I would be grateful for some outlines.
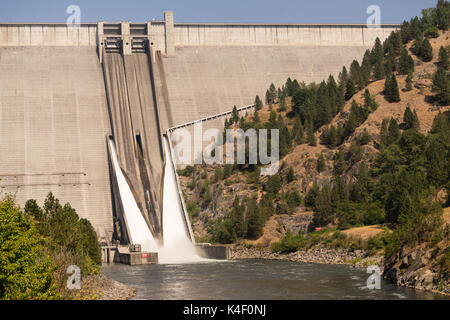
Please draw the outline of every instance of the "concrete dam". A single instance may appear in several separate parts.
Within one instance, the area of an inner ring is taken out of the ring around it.
[[[37,199],[40,205],[50,191],[64,203],[69,202],[82,218],[89,218],[103,244],[108,245],[118,239],[123,245],[132,243],[117,172],[114,165],[115,156],[135,201],[151,234],[158,243],[164,239],[163,214],[164,167],[173,158],[167,153],[163,134],[170,128],[243,106],[251,105],[256,95],[263,97],[271,82],[280,87],[288,77],[307,82],[324,80],[331,74],[337,76],[343,65],[349,66],[353,59],[361,60],[366,49],[371,48],[377,36],[383,40],[399,26],[391,24],[372,29],[364,25],[242,24],[175,23],[172,12],[166,12],[164,20],[141,23],[126,22],[114,23],[83,23],[78,26],[54,23],[0,23],[0,195],[13,194],[21,206],[29,199]],[[186,234],[194,241],[186,215]],[[223,126],[223,118],[214,125]]]

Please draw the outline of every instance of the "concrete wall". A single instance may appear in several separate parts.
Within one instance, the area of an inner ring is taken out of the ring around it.
[[[79,28],[68,27],[66,24],[62,23],[51,24],[47,23],[18,24],[4,24],[0,23],[0,46],[96,46],[97,28],[97,24],[81,24]]]
[[[15,194],[21,206],[30,198],[37,199],[40,205],[50,190],[64,203],[69,201],[81,217],[89,219],[100,235],[110,238],[113,226],[106,142],[105,136],[110,134],[109,121],[102,72],[94,47],[2,47],[0,54],[0,198],[7,193]]]
[[[238,107],[252,104],[257,94],[264,100],[266,91],[272,81],[277,87],[284,84],[288,77],[309,83],[314,81],[319,82],[327,79],[330,74],[337,76],[344,65],[349,66],[353,59],[361,60],[368,46],[276,46],[193,46],[177,47],[175,57],[162,57],[159,63],[163,64],[164,72],[164,82],[159,73],[155,78],[162,92],[163,87],[167,86],[168,98],[159,97],[160,110],[165,110],[171,114],[172,121],[163,121],[163,125],[169,122],[163,129],[195,120],[214,114],[231,110],[235,104]]]

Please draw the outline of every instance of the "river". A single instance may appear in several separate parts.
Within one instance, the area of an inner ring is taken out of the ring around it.
[[[186,264],[165,264],[138,266],[131,266],[119,264],[102,265],[102,272],[111,278],[137,289],[134,299],[165,300],[207,300],[211,299],[228,300],[265,299],[269,300],[338,299],[383,299],[387,300],[396,299],[446,299],[446,297],[439,295],[396,286],[384,280],[381,281],[381,289],[369,290],[366,286],[366,282],[369,275],[365,271],[342,265],[311,264],[286,261],[270,260],[233,260]]]

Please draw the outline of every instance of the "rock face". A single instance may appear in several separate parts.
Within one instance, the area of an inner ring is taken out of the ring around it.
[[[285,231],[289,231],[296,236],[300,231],[304,233],[308,232],[313,218],[313,212],[301,212],[294,215],[279,215],[274,218],[283,226]]]
[[[426,243],[413,248],[405,247],[396,255],[387,260],[385,266],[384,277],[400,286],[405,286],[428,291],[445,294],[450,294],[449,273],[443,270],[441,263],[445,254],[448,250],[448,241],[443,241],[435,246],[431,247]]]

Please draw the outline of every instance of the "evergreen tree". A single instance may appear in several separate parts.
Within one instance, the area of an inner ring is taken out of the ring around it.
[[[388,134],[387,145],[389,145],[393,143],[398,141],[401,135],[400,129],[397,121],[393,118],[391,118],[389,124],[388,130]]]
[[[255,110],[257,111],[262,109],[263,108],[263,104],[259,96],[257,95],[256,95],[254,103],[255,105]]]
[[[404,125],[405,130],[412,129],[416,130],[417,132],[420,128],[420,123],[417,115],[416,110],[414,110],[414,114],[411,110],[409,105],[408,105],[404,113],[403,119]]]
[[[416,35],[413,47],[412,48],[413,53],[417,56],[420,57],[421,57],[422,48],[423,44],[423,34],[421,33],[417,35]]]
[[[342,151],[338,151],[335,155],[334,166],[334,171],[335,175],[340,175],[344,173],[345,167],[345,163],[344,154]]]
[[[432,60],[433,56],[433,50],[431,45],[428,39],[426,37],[422,44],[420,48],[420,55],[421,59],[425,62],[428,62]]]
[[[325,159],[323,154],[321,153],[318,158],[317,163],[317,169],[319,173],[323,172],[325,170],[326,166],[326,164]]]
[[[328,141],[328,145],[332,148],[336,147],[338,143],[338,139],[336,127],[333,125],[330,127]]]
[[[399,88],[397,80],[395,75],[393,74],[391,78],[390,85],[391,86],[390,91],[390,98],[391,102],[398,102],[401,100],[400,97]]]
[[[376,60],[374,71],[374,80],[379,80],[383,79],[385,72],[384,68],[383,61],[382,59],[377,59],[379,60]]]
[[[371,139],[371,137],[368,131],[366,130],[368,129],[364,129],[364,131],[362,135],[360,136],[359,140],[359,144],[361,145],[365,145],[369,143]]]
[[[261,216],[259,207],[255,199],[250,199],[247,208],[247,237],[251,239],[255,239],[259,237],[262,233],[263,229],[263,220]]]
[[[436,8],[436,20],[438,28],[442,30],[446,30],[449,28],[450,22],[450,2],[443,0],[438,0],[438,2]]]
[[[331,202],[331,192],[329,186],[325,185],[320,192],[317,197],[315,201],[314,213],[313,220],[313,224],[316,226],[323,226],[333,221],[333,208]]]
[[[235,232],[236,237],[244,237],[244,236],[246,232],[246,226],[244,222],[244,212],[245,208],[244,205],[240,205],[240,202],[238,196],[235,196],[235,201],[234,199],[231,215],[231,223],[233,231],[234,234]]]
[[[355,87],[355,85],[351,77],[347,81],[345,94],[345,98],[347,101],[351,99],[356,92]]]
[[[306,195],[304,200],[305,202],[305,206],[309,208],[311,208],[315,207],[315,203],[318,196],[320,192],[320,189],[316,183],[313,184],[313,185],[308,191]]]
[[[315,146],[317,145],[317,141],[313,131],[313,127],[312,124],[308,124],[307,127],[307,141],[310,146]]]
[[[433,78],[433,90],[436,94],[435,99],[437,103],[443,106],[450,105],[450,75],[441,67],[439,67],[435,74]]]
[[[380,133],[380,145],[381,147],[385,147],[388,146],[388,139],[389,135],[388,128],[388,124],[389,120],[387,119],[383,119],[381,126]]]
[[[232,110],[232,115],[230,121],[231,119],[231,124],[235,123],[236,124],[238,123],[239,119],[239,114],[237,110],[237,108],[235,105]]]
[[[448,51],[445,47],[441,46],[440,48],[439,55],[439,59],[438,66],[444,69],[444,70],[448,70],[450,65]]]
[[[303,126],[299,117],[296,117],[294,121],[293,130],[292,135],[295,142],[295,143],[300,144],[304,143],[304,130]]]
[[[411,56],[410,56],[405,48],[403,48],[399,61],[399,74],[406,75],[410,73],[414,72],[414,62]]]
[[[362,89],[361,72],[361,68],[357,60],[353,60],[353,61],[350,67],[350,76],[354,84],[360,88],[361,89]]]
[[[386,99],[390,102],[399,102],[400,100],[400,96],[398,84],[395,74],[392,74],[390,78],[386,78],[385,83],[384,93],[386,97]]]
[[[405,89],[406,91],[410,91],[414,88],[412,86],[412,82],[413,74],[412,73],[409,73],[406,79],[406,84]]]

